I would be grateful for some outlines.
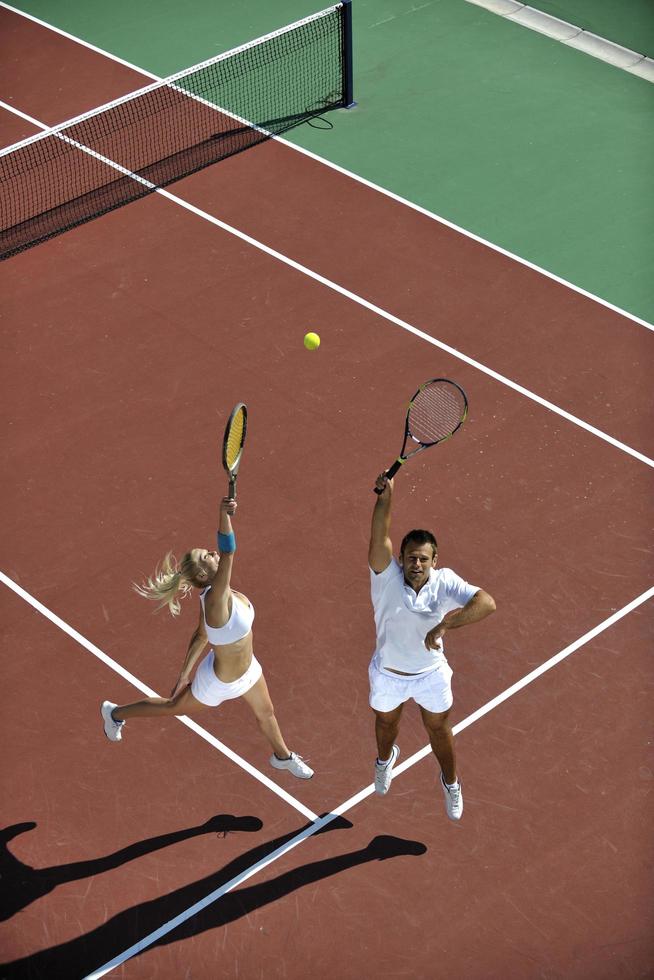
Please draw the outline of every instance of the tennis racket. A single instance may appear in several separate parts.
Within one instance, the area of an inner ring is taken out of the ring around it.
[[[384,474],[389,480],[407,460],[427,448],[449,439],[462,425],[468,415],[468,404],[466,395],[460,385],[447,379],[437,378],[423,383],[411,399],[406,415],[404,441],[400,454]],[[417,443],[416,447],[407,452],[412,443]],[[378,488],[373,488],[378,495],[382,493]]]
[[[223,465],[229,477],[229,498],[236,499],[236,482],[243,451],[247,429],[247,406],[243,403],[238,403],[232,411],[228,420],[223,438],[222,457]]]

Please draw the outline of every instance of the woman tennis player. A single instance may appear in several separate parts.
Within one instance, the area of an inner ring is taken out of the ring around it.
[[[221,501],[217,551],[196,548],[187,553],[177,566],[170,552],[148,582],[133,587],[139,594],[168,608],[174,617],[180,613],[180,599],[192,592],[194,587],[200,590],[200,613],[198,625],[190,640],[186,657],[171,697],[166,699],[151,697],[120,707],[106,700],[101,707],[105,734],[112,741],[121,740],[124,723],[131,718],[194,714],[208,707],[215,707],[227,700],[242,697],[252,709],[260,729],[274,751],[269,761],[274,768],[288,771],[298,778],[309,779],[314,773],[299,756],[289,750],[280,732],[261,666],[253,654],[252,624],[254,617],[254,607],[244,595],[232,589],[230,584],[236,546],[231,520],[237,505],[233,498],[226,497]],[[199,665],[191,683],[191,674],[208,642],[211,648]]]

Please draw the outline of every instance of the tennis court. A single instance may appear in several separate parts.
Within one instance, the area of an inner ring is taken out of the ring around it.
[[[5,343],[5,454],[3,872],[2,977],[361,977],[645,977],[651,972],[651,554],[648,546],[652,517],[651,326],[280,140],[269,140],[0,263]],[[373,793],[374,737],[366,670],[374,640],[366,561],[374,478],[398,450],[405,402],[420,382],[434,376],[454,377],[467,391],[471,416],[454,440],[411,461],[395,482],[394,541],[410,526],[435,527],[440,561],[496,597],[497,615],[448,637],[465,813],[460,826],[449,823],[419,714],[406,708],[400,735],[402,758],[387,798]],[[269,768],[265,744],[241,701],[196,716],[194,727],[174,719],[131,721],[117,746],[101,733],[99,703],[133,701],[138,689],[169,693],[198,613],[189,601],[179,622],[157,615],[129,588],[171,548],[178,554],[212,539],[224,483],[218,447],[228,411],[240,399],[249,405],[248,442],[239,478],[238,556],[234,580],[257,608],[256,646],[286,738],[317,772],[306,784]],[[147,75],[2,6],[0,24],[13,56],[0,69],[5,107],[0,117],[4,146],[150,84]],[[307,329],[321,334],[320,349],[309,354],[301,345]],[[327,115],[338,128],[342,108]]]

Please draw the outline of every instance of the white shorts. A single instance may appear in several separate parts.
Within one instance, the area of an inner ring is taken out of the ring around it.
[[[441,713],[449,710],[453,703],[451,680],[453,672],[448,663],[443,661],[435,670],[428,673],[411,676],[392,676],[380,670],[373,658],[369,666],[370,694],[369,702],[374,711],[390,712],[411,698],[426,710],[433,713]]]
[[[227,683],[221,681],[216,675],[214,669],[214,651],[210,650],[198,667],[191,686],[191,693],[197,700],[206,705],[215,707],[227,700],[240,697],[252,688],[262,675],[262,667],[253,655],[250,665],[243,675],[233,682]]]

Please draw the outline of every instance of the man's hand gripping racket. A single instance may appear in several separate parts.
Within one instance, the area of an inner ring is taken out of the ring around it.
[[[232,411],[228,420],[224,435],[222,451],[222,460],[229,479],[229,490],[228,495],[230,499],[235,500],[236,496],[236,483],[247,431],[247,406],[243,403],[238,403]]]
[[[437,378],[424,383],[412,397],[407,410],[403,446],[400,454],[384,474],[385,479],[391,479],[399,469],[408,459],[426,449],[448,439],[460,428],[468,415],[468,404],[466,395],[460,385],[447,379]],[[384,491],[376,486],[373,491],[379,495]],[[414,448],[408,449],[413,443],[417,444]]]

